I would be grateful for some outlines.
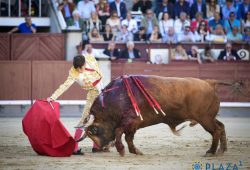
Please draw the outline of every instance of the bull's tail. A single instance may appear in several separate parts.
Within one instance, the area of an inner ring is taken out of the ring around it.
[[[243,82],[241,81],[234,81],[218,80],[209,79],[205,80],[209,85],[215,89],[216,89],[218,85],[230,86],[232,92],[236,93],[237,94],[242,94],[243,84]]]

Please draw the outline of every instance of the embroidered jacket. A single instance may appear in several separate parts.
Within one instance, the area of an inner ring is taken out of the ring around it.
[[[62,84],[59,87],[52,95],[50,98],[54,100],[55,100],[62,94],[75,82],[77,82],[83,89],[88,90],[95,89],[101,91],[100,86],[102,83],[101,84],[102,75],[99,68],[98,64],[96,60],[93,56],[89,55],[86,54],[85,57],[86,66],[84,71],[82,72],[84,73],[80,73],[73,67],[69,70],[69,74],[67,80]]]

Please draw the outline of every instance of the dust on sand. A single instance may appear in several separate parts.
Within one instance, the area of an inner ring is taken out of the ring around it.
[[[211,144],[211,136],[199,125],[192,127],[186,127],[182,132],[182,136],[174,136],[166,124],[161,124],[145,128],[137,131],[134,142],[137,147],[145,154],[141,156],[130,154],[126,148],[126,153],[124,157],[120,157],[115,148],[111,148],[110,152],[106,153],[91,153],[92,143],[91,139],[86,139],[79,144],[85,152],[85,156],[74,156],[63,158],[57,158],[37,155],[32,149],[27,138],[22,131],[21,118],[0,118],[0,169],[59,169],[61,170],[80,169],[151,169],[190,170],[195,162],[200,162],[205,170],[210,165],[210,169],[219,169],[221,165],[225,170],[230,162],[231,169],[236,165],[238,169],[250,169],[250,118],[238,118],[233,117],[229,118],[219,118],[225,124],[228,142],[228,150],[223,156],[211,157],[202,157],[209,148]],[[78,118],[63,118],[62,121],[72,135],[74,131],[74,125],[78,122]],[[123,139],[125,146],[127,145]]]

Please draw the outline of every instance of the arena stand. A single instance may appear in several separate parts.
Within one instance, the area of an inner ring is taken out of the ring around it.
[[[76,47],[82,39],[82,31],[66,27],[66,24],[61,12],[57,10],[57,4],[53,0],[49,7],[51,11],[50,28],[50,33],[40,33],[29,35],[0,33],[0,78],[2,81],[0,88],[0,113],[6,106],[11,105],[21,106],[21,109],[27,110],[25,106],[31,104],[35,99],[48,97],[67,77],[68,71],[72,64],[71,59],[77,52]],[[250,89],[250,76],[249,45],[244,43],[234,44],[233,47],[238,50],[247,50],[243,55],[246,61],[223,62],[207,63],[200,65],[196,62],[192,61],[170,61],[170,50],[175,48],[176,44],[158,43],[135,43],[136,48],[140,50],[143,58],[135,60],[131,63],[123,59],[112,61],[105,59],[100,59],[99,62],[105,77],[105,84],[107,84],[113,79],[124,74],[143,74],[176,77],[195,77],[204,79],[208,79],[230,80],[237,81],[241,80],[246,82],[247,89]],[[235,94],[228,88],[224,88],[220,87],[218,91],[221,99],[223,107],[250,107],[250,96],[244,96]],[[86,92],[80,93],[81,89],[75,84],[58,100],[63,105],[76,105],[81,107],[85,103],[81,100],[86,98]],[[153,56],[153,51],[165,50],[165,56],[167,64],[158,65],[149,63]],[[197,45],[201,51],[209,43],[182,43],[185,49],[190,49],[192,45]],[[225,44],[218,44],[212,43],[211,46],[217,53],[221,50],[225,48]],[[93,47],[101,51],[107,47],[107,43],[93,43]],[[125,48],[125,44],[116,44],[120,50]]]

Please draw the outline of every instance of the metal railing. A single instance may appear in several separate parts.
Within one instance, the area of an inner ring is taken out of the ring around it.
[[[48,4],[48,1],[42,0],[27,0],[27,1],[22,3],[22,1],[20,0],[0,0],[0,17],[5,16],[11,17],[12,16],[19,17],[23,17],[22,12],[22,5],[26,5],[28,7],[26,10],[27,14],[26,15],[41,17],[42,17],[42,1],[44,4]],[[38,10],[38,15],[34,15],[33,11],[35,7],[31,5],[33,4],[37,7],[36,10]],[[38,1],[38,5],[37,3]]]

